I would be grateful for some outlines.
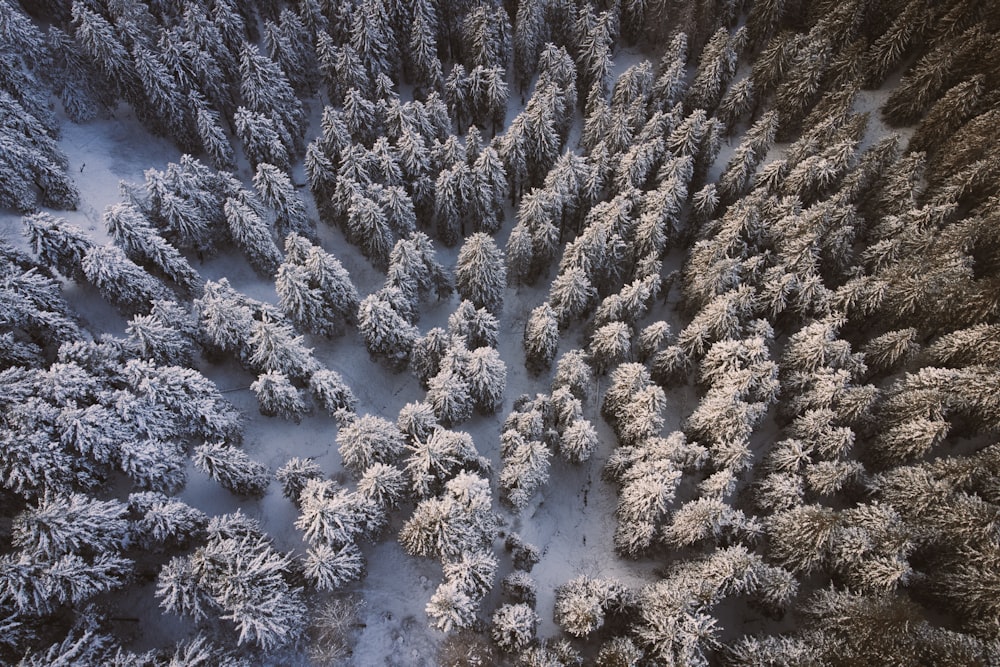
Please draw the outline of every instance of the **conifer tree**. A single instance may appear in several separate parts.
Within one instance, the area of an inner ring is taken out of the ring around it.
[[[135,314],[148,312],[154,300],[169,298],[169,293],[160,282],[129,259],[122,250],[115,246],[96,246],[88,250],[81,263],[81,267],[89,282],[100,290],[102,295],[126,314]]]
[[[503,255],[489,235],[477,233],[469,237],[460,249],[455,272],[456,287],[461,298],[470,300],[476,307],[484,308],[497,315],[502,308],[503,291],[506,285],[506,272]]]
[[[555,313],[549,303],[545,302],[532,311],[525,325],[524,335],[523,339],[527,365],[529,369],[536,373],[548,367],[556,356],[559,339],[559,322]]]
[[[261,414],[293,420],[297,423],[308,410],[300,390],[293,385],[288,376],[278,370],[269,370],[260,375],[249,387],[255,393]]]
[[[195,448],[193,456],[194,464],[228,490],[241,495],[263,495],[270,481],[270,474],[266,467],[250,458],[245,452],[222,442],[206,443]]]
[[[264,162],[257,164],[253,184],[263,203],[276,212],[274,229],[279,238],[285,238],[291,231],[310,238],[315,238],[315,225],[309,219],[303,203],[295,193],[291,180],[286,174],[273,165]]]
[[[23,217],[25,232],[35,254],[43,265],[54,268],[68,278],[79,281],[86,279],[82,266],[83,259],[94,245],[93,241],[83,230],[61,218],[55,218],[44,211]]]
[[[405,446],[404,436],[394,423],[374,415],[365,415],[351,420],[340,428],[337,435],[338,449],[346,467],[359,477],[375,463],[392,464],[402,452]]]

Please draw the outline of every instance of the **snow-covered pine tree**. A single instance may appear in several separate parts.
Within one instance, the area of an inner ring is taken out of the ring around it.
[[[623,613],[632,601],[630,592],[622,583],[612,579],[599,579],[581,576],[557,587],[554,615],[555,622],[565,631],[576,637],[585,637],[604,626],[607,614]]]
[[[312,354],[312,349],[304,346],[302,336],[296,336],[293,328],[279,319],[273,319],[265,312],[259,320],[253,320],[247,341],[250,349],[250,355],[247,361],[251,368],[269,372],[277,372],[298,380],[304,380],[321,367]]]
[[[279,65],[248,43],[244,43],[239,55],[240,91],[243,102],[250,111],[262,115],[273,122],[276,132],[288,155],[299,155],[303,149],[303,137],[307,126],[303,107]],[[282,162],[272,162],[280,167]]]
[[[559,339],[559,321],[551,305],[547,301],[533,309],[526,323],[523,340],[525,351],[527,367],[533,372],[538,373],[549,367],[557,352]]]
[[[12,525],[12,542],[15,547],[44,561],[53,561],[67,554],[95,554],[118,552],[125,547],[128,537],[128,528],[126,519],[127,507],[119,501],[113,500],[101,501],[79,493],[64,496],[53,494],[39,498],[37,506],[29,507],[15,516]]]
[[[251,265],[259,274],[270,277],[275,273],[282,260],[281,252],[275,244],[268,226],[262,216],[261,212],[246,202],[232,197],[225,199],[224,209],[226,222],[233,240],[247,256]]]
[[[418,330],[403,317],[386,301],[374,293],[361,301],[358,310],[358,329],[371,356],[384,357],[392,369],[401,370],[407,366],[411,351],[419,335]]]
[[[265,205],[271,208],[276,214],[274,229],[279,238],[285,238],[289,233],[294,232],[311,239],[315,238],[315,223],[310,220],[302,201],[295,192],[292,182],[288,175],[276,166],[264,162],[257,164],[253,181],[254,187]]]
[[[26,216],[22,219],[27,237],[38,260],[44,265],[55,269],[66,277],[80,282],[87,279],[82,267],[83,258],[94,245],[93,240],[81,229],[62,218],[57,218],[45,212],[39,212]]]
[[[145,548],[163,548],[167,549],[186,546],[204,535],[209,518],[201,511],[181,501],[156,492],[131,493],[127,502],[131,513],[140,517],[132,523],[131,530],[133,537]]]
[[[522,603],[501,605],[493,615],[491,621],[491,637],[503,651],[511,653],[525,648],[534,641],[536,632],[540,619],[533,609],[529,605]]]
[[[265,114],[241,106],[236,111],[233,117],[236,134],[240,140],[247,158],[252,166],[262,163],[269,163],[283,169],[288,169],[290,165],[289,151],[284,142],[275,121]]]
[[[525,508],[535,493],[548,481],[551,456],[551,452],[544,443],[536,440],[527,441],[517,433],[517,435],[506,448],[499,480],[502,497],[519,511]]]
[[[221,442],[208,443],[195,447],[192,458],[194,464],[228,490],[241,495],[263,495],[270,481],[270,473],[266,467],[250,458],[246,453],[239,449]]]
[[[310,480],[318,480],[323,478],[322,470],[314,460],[310,458],[293,457],[275,471],[275,478],[282,487],[283,495],[298,504],[300,495],[306,484]]]
[[[81,267],[89,282],[95,286],[107,300],[116,306],[124,313],[129,315],[148,312],[154,300],[169,299],[170,294],[165,286],[159,281],[129,259],[123,251],[116,246],[95,246],[88,250],[81,263]]]
[[[356,476],[361,476],[373,463],[383,463],[392,464],[401,454],[406,444],[403,434],[394,423],[374,415],[365,415],[361,417],[356,417],[341,426],[336,437],[339,452],[346,467]]]
[[[132,203],[118,203],[110,206],[106,209],[103,216],[105,227],[108,233],[133,261],[151,264],[179,286],[189,292],[195,292],[200,288],[202,281],[198,273],[178,251],[157,232],[141,210]]]
[[[478,453],[470,435],[463,432],[434,427],[429,435],[408,445],[408,453],[405,471],[409,477],[412,491],[417,497],[424,498],[433,496],[442,490],[446,482],[455,476],[462,469],[478,466]]]
[[[503,399],[506,387],[506,366],[497,350],[492,347],[478,347],[472,351],[468,358],[463,373],[469,387],[469,392],[477,411],[488,415],[494,413]]]
[[[503,253],[499,250],[491,237],[483,233],[475,233],[466,240],[459,252],[455,272],[455,282],[457,291],[462,298],[470,300],[477,308],[485,308],[496,316],[502,308],[503,295],[506,285],[506,272]]]
[[[257,378],[250,386],[258,401],[259,412],[263,415],[288,419],[298,423],[308,410],[303,393],[293,384],[287,375],[278,370],[268,370],[261,374]]]

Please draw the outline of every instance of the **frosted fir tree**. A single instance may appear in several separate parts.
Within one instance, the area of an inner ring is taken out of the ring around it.
[[[438,426],[436,417],[432,406],[425,401],[407,403],[401,409],[397,419],[397,426],[407,437],[411,444],[417,441],[424,441]]]
[[[477,411],[483,414],[493,414],[497,409],[505,394],[507,373],[506,367],[498,351],[491,347],[479,347],[472,351],[469,357],[463,373],[469,387],[469,392]]]
[[[457,629],[471,627],[475,621],[478,604],[474,599],[462,590],[458,582],[446,580],[439,585],[427,604],[425,610],[429,618],[431,626],[443,632],[450,632]]]
[[[740,44],[744,38],[739,32],[730,36],[726,27],[721,27],[708,41],[702,51],[697,72],[687,92],[687,104],[694,108],[703,108],[710,112],[715,109],[727,85],[735,73]]]
[[[393,463],[403,451],[406,443],[403,434],[394,423],[374,415],[364,415],[350,420],[341,426],[336,437],[339,452],[346,467],[357,477],[375,463]]]
[[[526,442],[522,439],[507,449],[500,475],[499,483],[502,495],[517,511],[525,508],[535,493],[548,481],[551,456],[551,452],[545,444],[539,441]]]
[[[273,60],[258,52],[255,46],[244,43],[239,55],[240,91],[244,103],[251,111],[261,114],[265,114],[273,120],[278,129],[281,140],[289,154],[299,154],[302,150],[303,135],[306,127],[304,109],[291,87],[283,71]]]
[[[537,582],[524,570],[517,569],[503,579],[501,586],[502,591],[505,597],[509,599],[515,604],[523,603],[534,609],[537,597]]]
[[[357,400],[350,387],[340,374],[330,369],[318,369],[309,378],[309,390],[315,402],[332,415],[341,410],[353,411],[356,405]]]
[[[148,262],[161,271],[169,278],[184,289],[190,291],[196,291],[202,284],[200,276],[190,265],[187,260],[152,227],[151,223],[135,205],[127,203],[109,205],[103,216],[106,229],[115,242],[120,247],[135,261]]]
[[[270,229],[259,211],[240,200],[230,197],[225,200],[224,208],[226,223],[234,241],[246,255],[252,267],[261,275],[272,276],[282,261],[282,256],[271,235]]]
[[[347,228],[351,239],[358,244],[365,256],[369,258],[375,266],[382,268],[388,265],[390,252],[394,243],[392,232],[382,207],[377,202],[365,195],[359,193],[351,196],[347,213]]]
[[[318,591],[338,591],[351,582],[363,579],[365,572],[365,565],[364,558],[359,547],[352,542],[339,547],[335,547],[325,543],[320,543],[308,549],[303,561],[303,570],[306,577]]]
[[[295,523],[296,528],[303,531],[305,539],[312,545],[329,545],[336,548],[355,543],[356,539],[364,533],[366,517],[362,499],[356,494],[340,488],[332,480],[313,479],[307,480],[299,497],[300,513]]]
[[[437,427],[427,436],[407,446],[408,453],[404,470],[409,478],[412,491],[417,497],[425,498],[437,494],[443,489],[446,482],[454,477],[464,467],[475,467],[478,463],[478,454],[470,434]]]
[[[30,507],[15,516],[12,526],[12,541],[14,546],[43,560],[53,561],[66,554],[95,554],[120,551],[125,545],[128,538],[128,527],[126,519],[127,507],[118,501],[100,501],[81,494],[62,496],[48,494],[39,499],[37,507]]]
[[[312,354],[312,348],[305,347],[302,336],[297,336],[291,326],[279,320],[273,320],[265,313],[251,324],[248,340],[250,355],[247,361],[251,368],[280,373],[295,379],[306,379],[321,367]]]
[[[495,539],[498,528],[497,518],[492,511],[492,504],[488,481],[474,473],[461,472],[445,484],[445,491],[441,496],[422,500],[400,532],[399,540],[402,547],[411,555],[430,556],[446,559],[458,557],[463,552],[486,548]]]
[[[540,619],[531,607],[523,603],[501,605],[491,618],[491,636],[501,650],[509,653],[519,651],[526,647],[534,641]]]
[[[279,308],[295,323],[310,332],[325,333],[336,331],[341,324],[335,320],[330,321],[327,316],[323,295],[320,289],[310,285],[310,277],[308,271],[302,266],[285,262],[279,266],[275,278],[275,289],[279,299]]]
[[[127,314],[148,313],[154,300],[170,298],[169,292],[159,281],[129,259],[120,248],[110,246],[95,246],[88,251],[81,263],[81,267],[89,282],[99,289],[103,296]]]
[[[275,121],[267,115],[239,106],[233,117],[236,134],[243,146],[244,151],[250,164],[254,166],[261,163],[269,163],[283,169],[289,168],[290,162],[289,152],[283,140]]]
[[[195,466],[207,474],[225,488],[239,495],[263,495],[270,481],[270,474],[266,467],[250,458],[246,453],[241,450],[223,443],[206,443],[195,448],[192,457]]]
[[[417,339],[414,343],[410,359],[410,369],[418,379],[423,387],[427,388],[429,380],[440,371],[441,361],[450,343],[450,335],[443,329],[439,327],[433,327],[423,336]]]
[[[556,365],[556,370],[552,382],[553,393],[558,389],[566,389],[582,401],[587,401],[590,397],[594,380],[592,370],[585,352],[579,349],[572,349],[561,355]]]
[[[141,356],[152,360],[160,365],[183,366],[189,365],[194,353],[194,347],[190,336],[185,332],[174,327],[154,310],[150,315],[136,315],[128,323],[126,333],[130,340],[134,342]]]
[[[567,327],[572,320],[582,317],[595,305],[597,293],[585,271],[577,266],[560,272],[551,285],[548,302],[561,328]]]
[[[446,560],[443,564],[444,580],[457,582],[462,590],[473,599],[478,601],[484,598],[492,589],[498,565],[497,559],[491,550],[475,550],[463,552],[458,558]]]
[[[564,429],[560,437],[559,450],[561,456],[571,463],[582,463],[588,461],[600,443],[600,438],[593,424],[588,420],[580,418],[573,421]]]
[[[119,449],[119,460],[118,467],[140,488],[167,493],[175,493],[184,486],[186,479],[186,464],[183,450],[175,443],[166,442],[153,438],[138,438],[132,441],[123,442]]]
[[[357,493],[366,505],[376,508],[380,512],[386,515],[408,496],[406,477],[404,471],[396,467],[382,463],[376,463],[365,470],[358,482]]]
[[[417,13],[411,26],[408,47],[407,69],[411,71],[411,77],[414,82],[421,90],[426,91],[440,90],[443,82],[442,66],[437,54],[437,43],[434,26],[429,17]]]
[[[263,203],[274,211],[276,215],[274,229],[279,238],[284,238],[292,231],[311,238],[315,236],[315,225],[309,218],[303,202],[295,192],[292,182],[288,175],[276,166],[261,161],[256,167],[253,184]]]
[[[411,351],[419,335],[418,330],[404,318],[388,303],[380,298],[378,294],[373,294],[361,301],[358,311],[358,328],[369,352],[373,356],[380,356],[385,358],[392,368],[400,370],[406,366],[409,361]]]
[[[128,506],[131,513],[140,517],[132,523],[132,535],[145,548],[169,548],[182,547],[203,536],[209,518],[202,512],[181,501],[156,492],[131,493],[128,500]]]
[[[245,536],[210,535],[208,543],[188,556],[173,559],[161,572],[157,582],[157,594],[161,606],[168,611],[198,617],[212,613],[234,622],[238,644],[251,643],[267,652],[296,640],[304,632],[302,590],[289,585],[286,579],[291,569],[291,555],[277,552],[269,542],[254,530]]]
[[[249,353],[248,335],[253,321],[254,310],[246,297],[232,288],[225,277],[217,281],[207,281],[202,298],[194,300],[194,309],[198,317],[200,330],[205,334],[209,342],[222,352],[235,352],[241,357],[247,357]]]
[[[203,151],[212,165],[217,169],[229,171],[235,167],[235,157],[232,145],[224,130],[220,114],[205,103],[202,99],[193,92],[188,97],[188,102],[194,110],[195,131]]]
[[[22,219],[26,235],[34,253],[42,264],[54,268],[66,277],[80,282],[87,279],[82,267],[83,259],[95,243],[81,228],[70,224],[64,219],[55,217],[45,212],[40,212],[26,216]]]
[[[557,587],[554,615],[555,622],[565,631],[577,637],[585,637],[604,626],[607,615],[625,611],[631,596],[629,591],[619,581],[608,579],[598,579],[581,576]]]
[[[475,308],[471,302],[464,299],[449,317],[447,334],[453,340],[460,337],[464,340],[466,348],[471,350],[481,347],[499,347],[499,322],[496,316],[483,308]]]
[[[557,352],[559,339],[559,321],[555,312],[548,301],[533,309],[526,323],[523,337],[527,367],[535,373],[549,367]]]
[[[471,394],[470,384],[465,378],[462,370],[447,367],[443,367],[440,371],[429,380],[426,401],[434,410],[436,416],[443,426],[447,427],[464,422],[471,417],[474,405],[474,400]]]
[[[301,492],[309,480],[318,480],[323,478],[322,468],[311,458],[292,457],[275,472],[275,478],[282,487],[283,495],[298,504]]]
[[[747,132],[728,163],[719,179],[719,194],[722,201],[732,202],[744,195],[752,184],[754,173],[765,157],[774,139],[778,126],[778,116],[776,111],[769,111],[762,116]]]
[[[260,413],[265,416],[278,417],[291,420],[298,423],[309,410],[302,392],[292,383],[288,376],[276,370],[271,370],[261,374],[250,386],[257,399]]]
[[[463,245],[459,252],[455,273],[456,288],[460,296],[471,301],[477,308],[484,308],[497,315],[502,308],[503,292],[506,286],[506,272],[503,255],[491,237],[482,233],[476,233],[469,237]]]
[[[595,330],[591,338],[588,353],[598,374],[603,374],[611,367],[625,360],[630,356],[631,348],[631,330],[624,322],[611,322]]]

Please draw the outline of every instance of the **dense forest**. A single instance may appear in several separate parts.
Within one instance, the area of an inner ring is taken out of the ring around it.
[[[0,367],[0,663],[16,665],[600,665],[975,666],[1000,665],[1000,4],[975,0],[0,0]],[[87,212],[102,192],[79,185],[108,161],[106,136],[87,150],[64,139],[131,123],[122,150],[162,141],[177,153],[122,180],[106,208]],[[392,553],[421,573],[412,651],[365,642],[372,625],[392,621],[409,602],[375,595],[393,577]],[[296,449],[302,434],[322,440],[323,450]],[[576,549],[594,557],[590,567],[568,566]],[[562,521],[559,540],[540,521]]]

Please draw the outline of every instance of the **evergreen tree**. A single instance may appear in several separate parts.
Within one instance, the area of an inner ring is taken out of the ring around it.
[[[283,141],[278,127],[274,121],[265,114],[248,109],[244,107],[239,107],[233,117],[236,133],[240,140],[247,158],[253,167],[261,163],[270,163],[282,169],[288,169],[290,164],[289,151]]]
[[[472,351],[469,357],[463,373],[469,386],[469,393],[477,411],[483,414],[494,414],[503,398],[506,387],[506,367],[498,351],[491,347],[479,347]]]
[[[60,218],[56,218],[47,213],[40,212],[22,218],[26,234],[34,252],[42,264],[56,269],[65,276],[78,282],[87,279],[82,267],[83,259],[94,246],[93,240],[81,229]]]
[[[241,450],[221,442],[206,443],[195,448],[193,455],[194,464],[228,490],[241,495],[263,495],[270,481],[270,474],[266,467],[250,458],[246,453]]]
[[[370,355],[384,357],[393,368],[400,369],[405,368],[409,361],[411,351],[419,335],[418,330],[404,318],[387,302],[375,294],[367,297],[361,301],[358,311],[358,327]]]
[[[122,248],[132,260],[150,263],[184,289],[191,291],[197,290],[201,284],[201,278],[182,255],[157,232],[142,212],[134,205],[127,202],[110,205],[103,215],[106,229],[118,246]]]
[[[169,298],[169,293],[160,282],[130,260],[120,248],[108,245],[92,247],[82,259],[81,267],[89,282],[99,289],[103,296],[127,314],[136,314],[148,312],[154,300]]]
[[[264,415],[290,419],[298,423],[302,416],[308,411],[302,393],[292,383],[286,375],[277,370],[269,370],[262,374],[251,384],[250,388],[256,395],[260,412]]]
[[[224,208],[225,218],[232,238],[247,256],[252,267],[260,274],[270,276],[274,274],[281,262],[281,252],[273,241],[270,231],[261,213],[248,203],[232,196],[225,200]]]
[[[310,238],[315,237],[315,224],[310,221],[303,203],[295,193],[291,180],[286,174],[273,165],[265,163],[257,164],[253,183],[264,204],[276,212],[274,228],[279,238],[285,238],[291,231]]]
[[[455,273],[456,287],[460,296],[471,301],[477,307],[484,308],[497,315],[502,307],[502,294],[506,284],[506,270],[504,266],[503,255],[489,236],[480,232],[469,237],[463,245],[459,253]]]
[[[281,484],[284,496],[298,504],[300,495],[306,484],[310,480],[320,480],[324,476],[321,469],[312,458],[307,459],[292,457],[275,472],[275,479]]]
[[[536,373],[548,367],[556,356],[559,339],[559,322],[553,309],[547,301],[532,310],[525,327],[523,340],[526,358],[526,364],[529,369]]]
[[[15,517],[12,526],[12,541],[15,547],[44,561],[53,561],[67,554],[96,554],[119,551],[125,546],[127,538],[126,506],[115,500],[99,501],[82,494],[72,494],[67,496],[47,495],[39,499],[37,507],[30,507]]]
[[[502,497],[506,500],[518,511],[524,509],[538,489],[548,481],[551,453],[544,443],[536,440],[528,442],[518,434],[505,449],[499,483]]]
[[[491,620],[491,635],[493,639],[502,650],[508,652],[515,652],[527,647],[534,640],[537,626],[540,622],[539,617],[529,605],[521,603],[503,605],[497,609]]]
[[[376,463],[392,464],[403,451],[405,444],[403,434],[392,422],[373,415],[366,415],[351,420],[340,428],[337,435],[338,449],[345,465],[356,477]]]
[[[285,74],[277,63],[258,51],[254,46],[244,43],[239,54],[240,92],[244,104],[249,111],[262,115],[273,123],[277,134],[288,155],[297,155],[303,151],[303,138],[306,127],[304,110],[302,104],[296,96]],[[281,167],[284,163],[265,160]]]

